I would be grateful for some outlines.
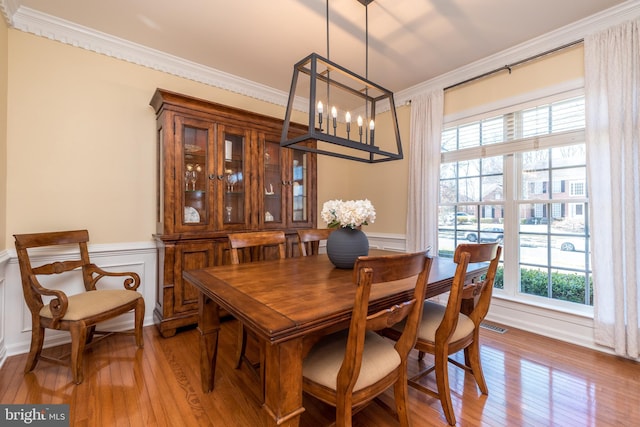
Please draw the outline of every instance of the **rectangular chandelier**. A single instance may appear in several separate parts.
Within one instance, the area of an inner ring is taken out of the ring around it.
[[[283,127],[280,146],[351,160],[374,163],[403,159],[403,156],[394,100],[392,92],[317,54],[312,53],[294,65],[294,70]],[[305,134],[290,132],[290,125],[293,109],[296,102],[308,103],[308,114]]]

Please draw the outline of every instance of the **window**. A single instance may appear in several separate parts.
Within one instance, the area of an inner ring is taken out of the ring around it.
[[[498,116],[449,125],[442,133],[440,185],[438,250],[440,256],[451,256],[458,243],[465,242],[502,242],[510,259],[500,270],[495,285],[500,291],[515,297],[561,304],[573,303],[593,305],[589,239],[586,152],[584,140],[584,96],[578,96],[505,113]]]
[[[572,182],[571,185],[571,196],[582,196],[586,194],[585,189],[585,183],[583,182]]]

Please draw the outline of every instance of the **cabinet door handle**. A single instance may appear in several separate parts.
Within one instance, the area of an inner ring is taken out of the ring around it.
[[[282,185],[286,186],[287,185],[287,181],[283,180],[282,181]]]
[[[214,174],[209,174],[208,177],[210,180],[214,180],[218,177]]]

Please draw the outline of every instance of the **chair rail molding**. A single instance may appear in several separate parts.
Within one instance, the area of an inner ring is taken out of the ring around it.
[[[5,326],[6,322],[4,313],[7,313],[6,292],[6,269],[7,265],[10,260],[10,252],[6,249],[0,252],[0,307],[2,308],[0,318],[0,367],[3,365],[7,357],[7,350],[5,340],[5,332],[6,328]]]

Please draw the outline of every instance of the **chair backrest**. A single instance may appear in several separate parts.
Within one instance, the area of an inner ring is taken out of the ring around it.
[[[495,275],[501,252],[500,243],[479,243],[475,244],[459,244],[454,254],[454,261],[457,265],[444,316],[436,332],[436,342],[448,342],[455,332],[463,298],[470,298],[481,293],[487,296],[481,296],[475,305],[473,319],[476,326],[482,320],[488,311]],[[480,283],[465,285],[468,263],[490,262],[489,269],[484,280]]]
[[[298,237],[298,243],[299,251],[301,256],[316,255],[319,253],[319,243],[323,240],[327,240],[331,233],[337,229],[333,228],[326,228],[324,229],[303,229],[297,231]]]
[[[230,246],[231,264],[239,264],[240,260],[239,249],[249,248],[254,249],[246,254],[253,261],[265,259],[265,249],[276,247],[277,258],[286,258],[286,238],[283,231],[261,231],[259,232],[245,232],[228,234],[228,238]]]
[[[501,255],[502,247],[497,243],[487,243],[485,244],[461,244],[458,248],[461,252],[465,252],[469,253],[469,263],[485,262],[489,262],[489,268],[482,281],[465,287],[463,294],[463,298],[472,298],[477,299],[474,305],[473,311],[468,315],[474,322],[478,326],[488,312],[491,300],[495,278]]]
[[[43,305],[42,295],[51,295],[51,291],[45,289],[39,282],[37,276],[59,274],[81,268],[84,285],[87,291],[95,289],[95,283],[86,267],[91,265],[87,247],[89,235],[87,230],[67,231],[14,235],[22,282],[24,296],[27,304],[32,313],[39,313]],[[77,244],[79,248],[79,259],[54,262],[36,267],[32,267],[28,249],[49,246],[71,245]]]
[[[394,346],[404,362],[416,342],[418,322],[421,318],[427,283],[433,259],[421,252],[410,254],[402,254],[387,256],[377,256],[359,257],[354,266],[353,280],[357,287],[356,296],[350,324],[348,341],[344,360],[339,372],[337,380],[338,387],[345,386],[351,391],[359,376],[364,346],[366,330],[380,331],[390,327],[406,318],[406,323],[402,334]],[[391,282],[409,278],[415,281],[414,292],[409,295],[406,300],[369,315],[369,298],[372,285],[383,282]]]

